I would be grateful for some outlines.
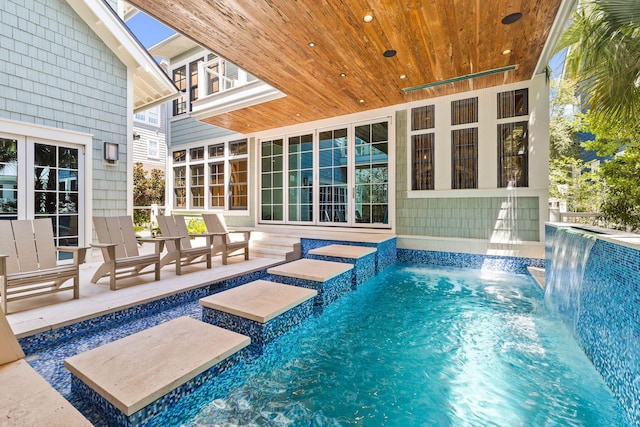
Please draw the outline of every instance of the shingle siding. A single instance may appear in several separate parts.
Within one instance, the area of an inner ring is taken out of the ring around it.
[[[0,13],[0,117],[23,122],[88,133],[94,135],[93,154],[93,164],[86,167],[94,167],[94,187],[102,179],[109,181],[109,191],[95,191],[93,203],[95,215],[126,213],[126,193],[127,189],[126,168],[127,114],[127,68],[64,0],[4,0]],[[120,162],[116,166],[105,166],[102,160],[103,141],[113,141],[121,144]]]

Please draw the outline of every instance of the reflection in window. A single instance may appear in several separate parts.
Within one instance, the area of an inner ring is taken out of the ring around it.
[[[435,126],[435,105],[424,106],[411,109],[411,130],[413,131],[427,129],[433,129]]]
[[[191,201],[191,207],[196,208],[200,208],[204,207],[204,182],[205,184],[204,165],[202,164],[190,166],[191,182],[190,181]]]
[[[528,149],[527,122],[498,124],[498,137],[499,187],[528,187]]]
[[[0,218],[5,219],[17,219],[18,186],[17,175],[17,141],[13,139],[0,138]]]
[[[209,179],[210,203],[211,207],[220,207],[224,208],[225,187],[224,182],[224,162],[209,163]]]
[[[174,171],[174,181],[173,185],[174,193],[174,207],[186,208],[186,167],[182,166],[183,167],[175,167],[173,171]]]
[[[289,189],[288,220],[295,222],[308,222],[313,221],[313,134],[290,137],[288,141],[289,155],[288,166],[289,182],[288,180]]]
[[[173,114],[174,116],[186,113],[187,111],[187,98],[185,93],[187,89],[187,85],[186,66],[183,66],[173,71],[173,81],[178,89],[184,94],[173,101]]]
[[[355,141],[356,151],[355,190],[356,222],[365,223],[388,223],[388,121],[378,123],[356,126],[355,131],[356,137]]]
[[[283,209],[283,166],[283,139],[275,139],[267,141],[261,141],[261,220],[266,221],[280,221],[284,220]]]
[[[246,210],[248,207],[248,164],[247,159],[242,159],[238,160],[234,160],[230,161],[230,169],[229,196],[229,209],[234,210],[241,209]]]
[[[347,180],[347,168],[348,164],[347,159],[347,128],[320,132],[319,137],[319,204],[320,222],[331,223],[329,222],[343,223],[348,221],[347,212],[347,197],[348,193]]]
[[[434,149],[435,133],[427,133],[429,134],[415,135],[412,136],[412,155],[413,159],[412,176],[412,190],[434,190]]]
[[[451,104],[451,125],[457,125],[478,122],[478,97],[471,98],[453,101]]]
[[[498,93],[497,96],[498,109],[497,116],[498,119],[513,117],[524,116],[528,115],[528,89],[522,89],[511,91]]]
[[[477,162],[477,154],[478,132],[477,128],[455,130],[452,131],[452,189],[460,189],[477,188],[478,175]]]

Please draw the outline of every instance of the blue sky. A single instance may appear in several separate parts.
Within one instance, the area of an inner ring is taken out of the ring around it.
[[[145,14],[140,12],[126,22],[127,25],[136,36],[146,49],[167,38],[169,36],[176,32],[167,27]]]

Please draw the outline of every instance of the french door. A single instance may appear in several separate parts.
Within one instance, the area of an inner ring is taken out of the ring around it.
[[[54,229],[55,243],[60,246],[78,246],[80,233],[84,226],[84,219],[79,213],[84,211],[83,206],[84,181],[83,177],[84,165],[84,157],[82,147],[76,145],[19,136],[0,135],[0,219],[19,219],[50,218]]]
[[[265,223],[335,226],[388,228],[389,128],[389,121],[385,120],[361,123],[265,140],[261,140],[261,213],[260,222]]]

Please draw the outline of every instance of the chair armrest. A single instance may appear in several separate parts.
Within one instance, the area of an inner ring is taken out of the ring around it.
[[[115,249],[118,245],[114,243],[103,243],[99,242],[97,243],[91,243],[91,247],[99,248],[101,249],[105,249],[106,251],[106,258],[105,255],[105,251],[102,251],[105,262],[114,261],[115,261],[116,257],[115,253]]]
[[[9,256],[10,255],[0,254],[0,276],[6,276],[7,272],[6,263],[6,261]]]
[[[158,253],[162,252],[165,242],[168,241],[173,240],[178,248],[180,244],[181,237],[177,236],[158,236],[151,238],[139,238],[138,241],[148,243],[155,243],[155,252]]]
[[[89,247],[62,246],[61,246],[57,246],[57,250],[63,252],[73,252],[74,264],[78,265],[79,264],[83,264],[85,261],[87,251]]]
[[[213,244],[213,237],[218,236],[226,236],[227,233],[223,232],[203,232],[205,233],[193,234],[189,234],[189,237],[192,238],[202,237],[206,238],[206,245],[208,246],[212,246]]]
[[[245,240],[250,240],[250,235],[253,230],[254,229],[245,229],[239,228],[237,229],[229,229],[227,230],[229,234],[241,234],[241,233],[245,235]]]

